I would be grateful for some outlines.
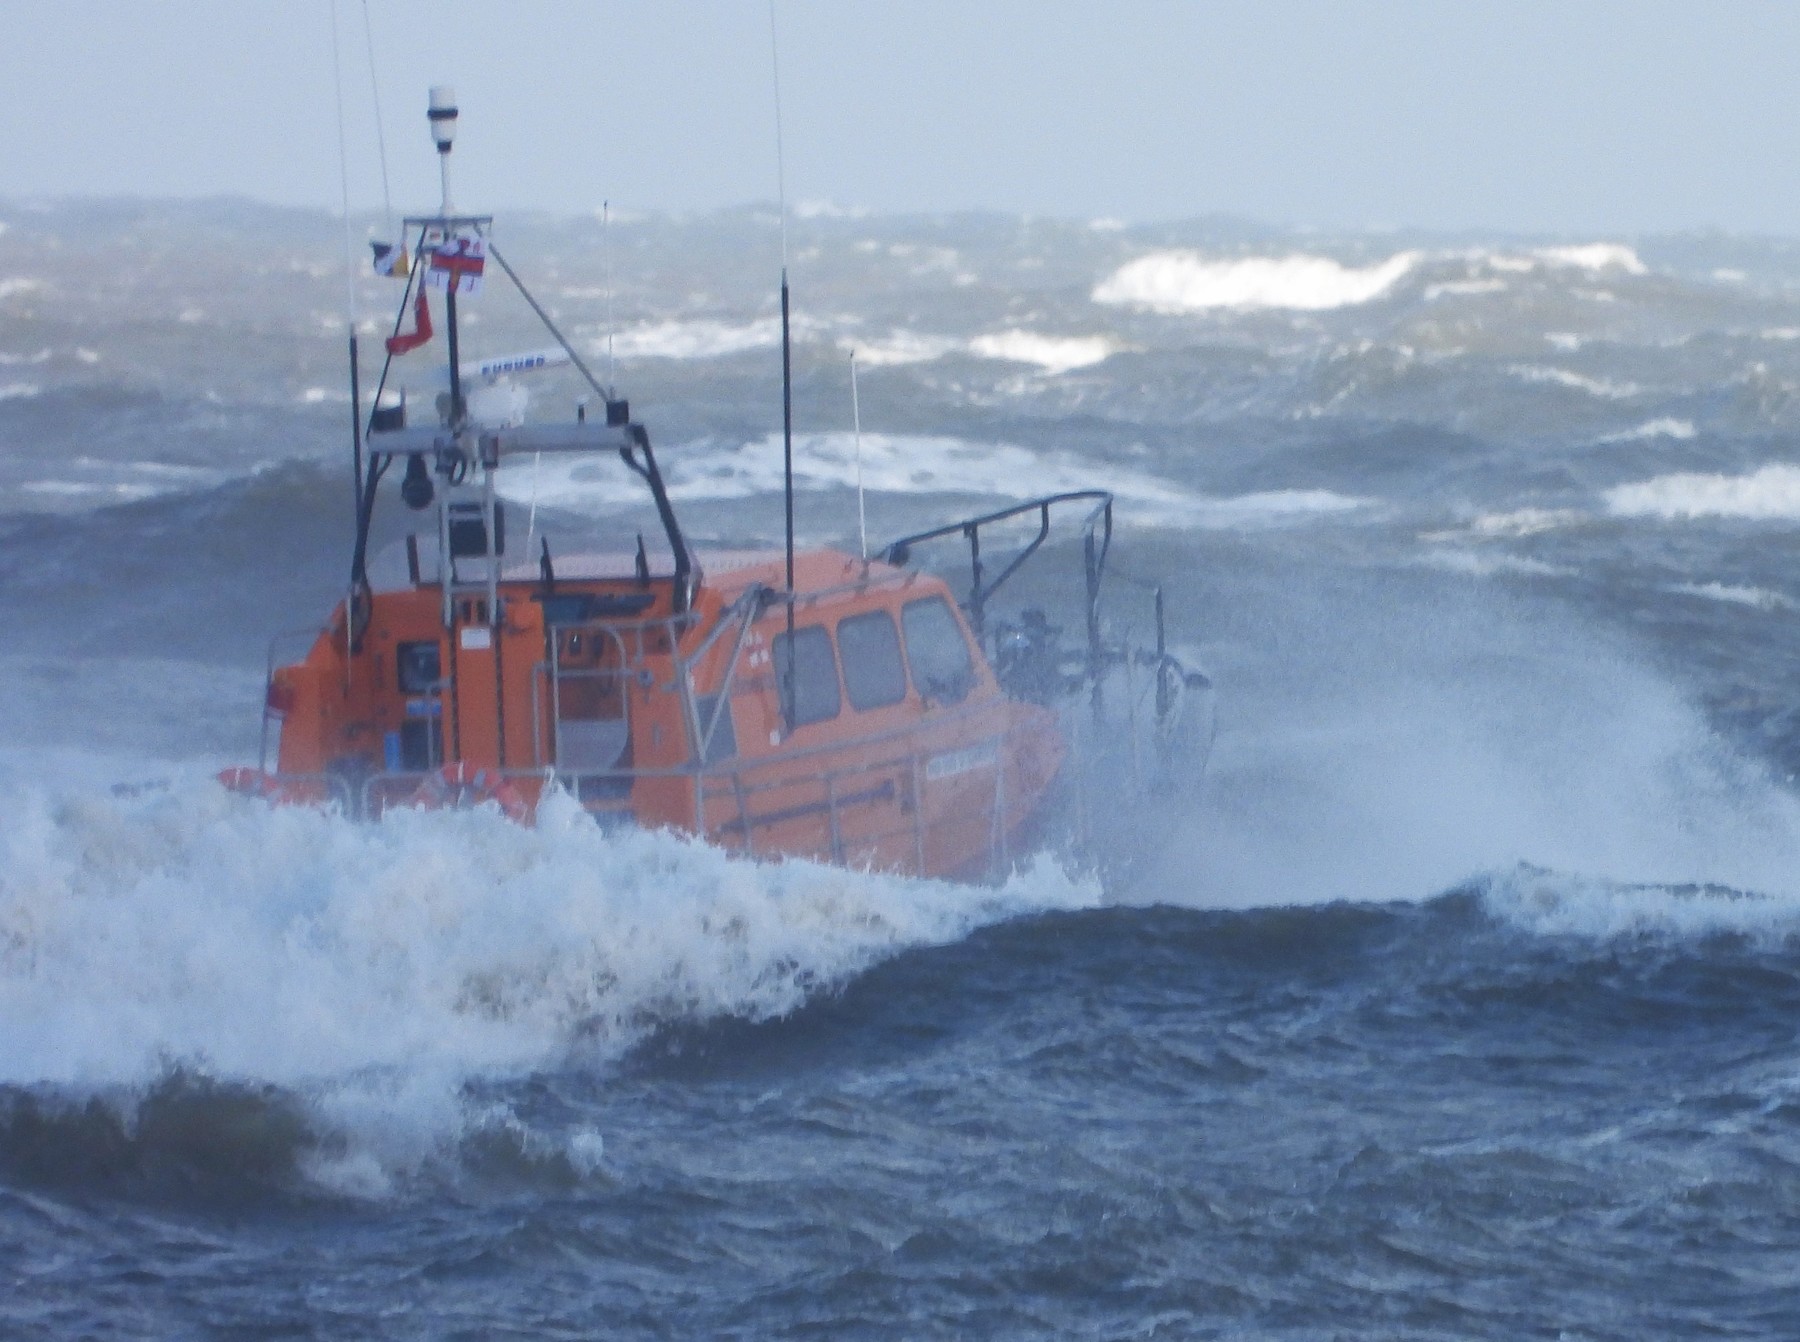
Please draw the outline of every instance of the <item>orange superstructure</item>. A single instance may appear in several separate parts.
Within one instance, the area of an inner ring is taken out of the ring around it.
[[[331,803],[371,820],[396,807],[494,802],[515,819],[528,819],[549,787],[563,788],[603,822],[678,829],[748,856],[790,855],[923,875],[977,877],[1006,870],[1027,827],[1041,817],[1069,750],[1056,706],[1077,702],[1098,726],[1111,676],[1128,711],[1154,694],[1154,743],[1166,746],[1184,686],[1196,682],[1163,647],[1159,588],[1154,653],[1124,650],[1102,639],[1099,587],[1112,537],[1112,496],[1098,489],[1049,496],[896,541],[875,558],[793,550],[791,477],[784,551],[696,551],[683,534],[646,431],[623,398],[596,379],[493,242],[491,218],[450,211],[447,162],[457,114],[449,89],[432,92],[431,125],[444,168],[446,202],[437,214],[406,220],[413,258],[406,285],[388,355],[365,421],[351,336],[356,514],[348,596],[297,662],[269,665],[261,766],[225,771],[227,785],[277,801]],[[617,555],[564,551],[538,532],[532,506],[522,560],[508,557],[503,473],[546,456],[580,457],[639,476],[655,508],[662,540]],[[989,601],[1050,535],[1052,507],[1082,509],[1084,646],[1066,653],[1040,608],[1011,624],[988,620]],[[478,293],[490,258],[556,339],[557,347],[464,364],[458,346],[457,296]],[[578,370],[605,410],[601,418],[525,424],[518,374],[564,363]],[[409,424],[395,363],[434,339],[427,284],[441,291],[448,360],[428,424]],[[404,570],[370,560],[370,528],[384,479],[398,467],[400,503],[426,522],[404,540]],[[912,547],[956,535],[970,545],[970,588],[960,602],[940,578],[907,566]],[[1036,522],[997,565],[983,535]],[[1129,772],[1143,772],[1134,728]],[[784,380],[788,301],[782,280]]]
[[[357,641],[348,639],[342,606],[302,661],[273,672],[268,702],[280,728],[275,777],[364,814],[429,799],[445,765],[460,765],[476,801],[503,783],[530,801],[552,776],[597,815],[693,832],[726,848],[759,855],[794,854],[865,867],[944,875],[974,875],[1006,860],[1019,829],[1041,804],[1064,757],[1054,712],[1004,695],[948,589],[939,578],[826,550],[798,556],[791,642],[780,555],[699,555],[710,576],[687,611],[675,610],[672,578],[616,574],[618,563],[566,560],[552,577],[501,577],[496,619],[480,597],[459,599],[445,628],[437,576],[369,595]]]

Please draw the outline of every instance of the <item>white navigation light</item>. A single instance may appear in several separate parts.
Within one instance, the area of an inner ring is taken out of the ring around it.
[[[430,87],[428,116],[433,139],[440,154],[447,154],[451,149],[455,134],[458,112],[455,101],[454,89],[450,86],[441,85]]]

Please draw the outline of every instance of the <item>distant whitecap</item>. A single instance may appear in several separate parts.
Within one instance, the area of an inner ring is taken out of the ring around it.
[[[1136,307],[1171,315],[1222,309],[1326,310],[1369,302],[1381,296],[1416,266],[1421,254],[1407,250],[1371,267],[1350,267],[1328,257],[1304,254],[1211,260],[1196,251],[1158,251],[1126,263],[1092,292],[1095,303]]]
[[[1800,520],[1800,466],[1772,463],[1743,476],[1709,473],[1675,473],[1609,489],[1603,496],[1608,510],[1615,515],[1684,520],[1711,517],[1757,520]]]

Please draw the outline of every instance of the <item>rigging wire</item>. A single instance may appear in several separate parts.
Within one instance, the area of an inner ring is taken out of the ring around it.
[[[849,357],[852,398],[856,488],[857,494],[861,558],[866,562],[868,558],[866,515],[864,491],[863,462],[857,375],[856,352],[852,349]]]
[[[616,364],[614,348],[615,324],[612,255],[610,239],[610,220],[609,201],[603,201],[602,213],[604,278],[606,301],[606,316],[609,398],[616,395]]]
[[[368,0],[362,0],[363,24],[381,172],[384,203],[384,223],[388,234],[393,235],[393,215],[381,99],[377,80],[376,65]]]
[[[785,174],[781,95],[776,16],[776,0],[770,0],[768,5],[771,39],[771,57],[773,81],[776,140],[778,203],[779,207],[782,265],[784,284],[788,265],[788,241],[787,234],[788,218],[785,189]]]
[[[334,88],[345,260],[346,314],[350,332],[354,335],[357,322],[355,287],[355,255],[352,240],[343,87],[341,73],[340,46],[337,0],[330,0],[329,9],[332,50],[332,68]]]

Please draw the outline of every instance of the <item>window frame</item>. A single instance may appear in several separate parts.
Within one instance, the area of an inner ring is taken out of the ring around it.
[[[902,635],[894,613],[886,606],[841,617],[833,630],[837,645],[838,665],[846,696],[854,712],[875,711],[905,702],[911,684]],[[851,672],[851,661],[846,657],[843,633],[846,625],[872,624],[884,620],[892,639],[893,668],[895,673],[894,691],[891,696],[861,703]]]
[[[796,719],[789,721],[787,696],[784,692],[782,659],[784,650],[790,647],[789,636],[785,629],[775,635],[770,643],[770,663],[778,712],[787,731],[837,719],[842,715],[844,698],[835,643],[830,631],[823,623],[796,626],[791,637],[797,646],[804,639],[808,644],[822,639],[831,671],[829,679],[833,705],[830,712],[800,717],[805,698],[802,689],[802,678],[806,669],[803,654],[797,658],[792,652],[788,654],[795,678],[793,701]],[[826,682],[822,677],[818,683],[821,689]]]
[[[908,672],[914,687],[924,699],[933,704],[948,707],[963,703],[981,682],[975,656],[961,621],[947,597],[940,592],[906,601],[901,610],[901,631]],[[942,692],[922,680],[915,664],[907,614],[916,608],[936,605],[942,608],[963,655],[964,678],[959,687],[952,687],[954,694]]]

